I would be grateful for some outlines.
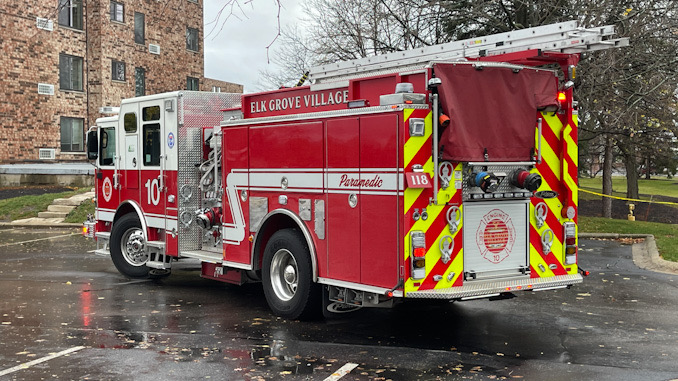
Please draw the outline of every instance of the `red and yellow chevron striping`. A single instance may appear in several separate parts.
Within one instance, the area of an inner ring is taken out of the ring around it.
[[[450,203],[461,207],[462,193],[453,183],[445,189],[439,187],[438,204],[430,203],[433,193],[431,189],[407,188],[404,193],[404,219],[405,223],[404,250],[404,262],[408,269],[410,265],[410,234],[414,231],[423,231],[426,235],[426,278],[416,281],[408,277],[405,283],[405,292],[430,289],[445,288],[461,285],[462,280],[463,260],[462,228],[461,224],[455,232],[451,233],[446,214]],[[434,172],[431,154],[432,115],[428,110],[425,119],[425,134],[421,137],[408,137],[403,152],[405,172],[415,164],[422,165],[425,173],[432,177]],[[441,259],[440,241],[446,236],[452,237],[454,244],[450,260],[445,264]],[[416,209],[420,212],[426,211],[428,218],[415,221],[412,217]],[[453,164],[453,171],[461,173],[462,167],[461,163]],[[410,117],[421,117],[414,113],[405,114],[405,122]],[[441,279],[434,280],[437,274]]]
[[[445,189],[439,186],[437,203],[432,203],[433,189],[405,188],[403,199],[403,232],[405,277],[404,292],[410,292],[462,286],[464,266],[463,233],[463,218],[456,229],[451,229],[446,216],[448,209],[452,206],[458,207],[463,216],[463,202],[461,186],[463,163],[453,163],[453,183]],[[543,180],[539,191],[549,190],[557,192],[557,197],[548,199],[532,198],[529,208],[530,217],[529,242],[531,277],[536,278],[572,274],[577,274],[577,265],[565,265],[563,223],[569,220],[562,215],[567,206],[577,207],[577,121],[576,114],[571,118],[551,113],[543,113],[541,155],[543,160],[533,168],[532,172],[540,174]],[[405,113],[405,123],[410,117],[425,118],[425,135],[417,137],[406,137],[402,155],[404,172],[408,172],[416,164],[423,166],[424,171],[432,178],[434,172],[431,154],[432,134],[432,114],[426,110],[411,110]],[[410,234],[415,231],[425,232],[426,238],[426,277],[415,280],[410,277],[411,255]],[[450,236],[454,244],[450,259],[447,263],[442,262],[440,243],[445,236]],[[547,207],[547,213],[542,226],[538,226],[534,213],[536,205],[543,202]],[[553,238],[546,247],[542,242],[542,234],[551,229]],[[413,216],[425,210],[429,218],[415,220]]]
[[[532,277],[548,277],[556,275],[574,274],[578,271],[576,265],[564,265],[563,222],[567,221],[563,216],[564,207],[571,206],[577,207],[577,188],[576,184],[577,168],[576,124],[574,130],[569,124],[563,125],[566,118],[550,113],[542,113],[543,122],[542,127],[543,138],[542,143],[542,163],[537,165],[533,171],[538,173],[542,176],[543,182],[539,190],[551,190],[558,193],[558,197],[544,200],[533,198],[530,207],[530,261]],[[535,206],[543,201],[547,206],[547,213],[543,227],[539,227],[534,214]],[[549,253],[544,253],[541,237],[549,228],[554,233]]]

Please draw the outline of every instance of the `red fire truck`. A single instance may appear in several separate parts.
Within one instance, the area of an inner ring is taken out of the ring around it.
[[[582,281],[577,254],[577,111],[572,85],[580,52],[628,45],[628,39],[613,38],[614,27],[583,29],[574,22],[567,22],[318,67],[310,71],[311,85],[247,95],[180,91],[124,100],[115,116],[100,118],[88,134],[88,155],[96,161],[96,215],[84,229],[97,240],[97,254],[110,255],[119,272],[128,277],[165,276],[177,259],[192,258],[202,261],[202,277],[238,284],[261,280],[267,302],[275,314],[289,318],[304,318],[319,312],[321,304],[336,311],[362,307],[385,307],[409,298],[462,300],[506,297],[517,291],[539,291],[569,287]]]

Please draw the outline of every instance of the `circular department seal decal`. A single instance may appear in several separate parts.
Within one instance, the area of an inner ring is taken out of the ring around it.
[[[111,181],[109,177],[106,177],[103,182],[102,187],[102,193],[105,201],[110,201],[112,194],[112,186]]]
[[[171,149],[174,147],[175,143],[175,138],[173,133],[171,132],[169,132],[167,139],[167,143],[169,148]]]
[[[515,229],[512,221],[509,215],[498,209],[493,209],[482,218],[476,233],[476,241],[482,256],[489,261],[496,264],[501,262],[509,256],[515,241]]]

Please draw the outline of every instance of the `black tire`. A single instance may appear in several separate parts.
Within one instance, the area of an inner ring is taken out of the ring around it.
[[[140,221],[135,214],[131,213],[125,215],[115,222],[113,226],[110,238],[110,248],[111,258],[115,266],[121,274],[131,278],[148,278],[149,274],[149,268],[145,264],[149,258],[146,252],[144,261],[145,245],[144,239],[139,239],[139,233],[143,237]]]
[[[299,231],[292,229],[284,229],[273,234],[266,246],[263,259],[262,280],[264,292],[269,306],[276,315],[289,319],[295,319],[306,320],[318,318],[322,314],[321,307],[321,286],[313,282],[312,275],[312,266],[309,249],[305,240]]]

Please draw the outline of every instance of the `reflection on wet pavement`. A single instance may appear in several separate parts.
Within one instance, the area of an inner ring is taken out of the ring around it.
[[[495,302],[439,303],[416,301],[387,309],[364,309],[327,320],[312,322],[289,321],[270,315],[260,285],[233,286],[199,278],[199,262],[179,262],[170,277],[158,281],[126,279],[117,273],[108,258],[88,254],[94,243],[59,231],[0,231],[0,242],[21,242],[48,237],[56,238],[0,247],[0,289],[3,295],[0,305],[0,371],[66,349],[83,345],[86,349],[13,373],[13,379],[129,379],[138,380],[214,378],[242,380],[323,379],[347,363],[359,364],[344,380],[470,379],[541,379],[546,368],[569,379],[633,379],[640,375],[653,380],[678,372],[674,359],[678,356],[678,330],[674,324],[677,277],[648,273],[629,264],[630,249],[611,243],[587,243],[582,249],[594,274],[573,290],[521,294],[516,299]],[[649,287],[654,290],[649,296],[643,290]]]

